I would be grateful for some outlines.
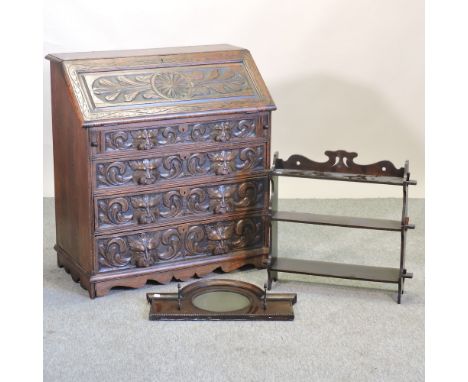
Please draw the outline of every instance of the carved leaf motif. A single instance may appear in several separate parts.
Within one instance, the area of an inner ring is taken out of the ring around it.
[[[263,220],[259,217],[230,221],[219,222],[215,224],[197,224],[183,228],[169,228],[164,230],[98,240],[99,262],[101,270],[110,270],[114,268],[131,267],[147,267],[152,266],[160,262],[177,260],[186,255],[216,255],[239,249],[261,247],[263,238]]]
[[[248,246],[256,241],[260,239],[259,233],[260,229],[260,224],[255,222],[251,219],[242,219],[237,222],[236,227],[236,234],[238,237],[238,239],[232,242],[232,245],[237,248],[243,248]]]
[[[103,200],[99,200],[98,205],[99,209],[99,213],[98,215],[100,223],[109,224],[124,224],[128,222],[132,219],[132,215],[129,211],[129,206],[128,202],[126,198],[113,198],[115,199]]]
[[[206,154],[196,153],[197,154],[192,154],[189,158],[187,162],[188,164],[187,166],[189,173],[193,175],[198,174],[203,174],[207,173],[207,159]]]
[[[181,142],[192,142],[190,143],[211,141],[218,142],[225,142],[229,141],[233,138],[242,138],[255,136],[255,120],[229,120],[213,122],[192,124],[185,127],[186,125],[160,127],[129,131],[120,131],[105,133],[106,151],[125,150],[133,149],[140,150],[148,150],[163,145],[175,144]]]
[[[206,238],[205,231],[202,226],[197,225],[189,228],[186,237],[185,243],[185,247],[187,251],[190,255],[207,253],[207,246],[202,244]]]
[[[101,77],[95,80],[92,85],[92,89],[95,95],[103,97],[106,101],[112,102],[118,100],[122,94],[124,100],[127,102],[133,101],[140,93],[146,91],[150,86],[149,82],[145,77],[139,76],[134,77],[134,79],[129,76],[120,76],[122,75],[114,77],[110,76],[105,77]]]
[[[163,250],[159,250],[156,255],[158,259],[163,260],[170,260],[176,257],[179,253],[182,244],[179,232],[175,229],[170,229],[163,232],[161,240],[162,245],[165,249]]]
[[[253,120],[242,120],[237,123],[233,129],[233,135],[238,138],[242,137],[254,136],[255,134],[255,121]]]
[[[209,136],[209,134],[207,134],[209,130],[209,125],[201,123],[197,123],[199,124],[192,125],[191,138],[191,139],[195,142],[206,140]]]
[[[261,196],[263,188],[262,183],[258,183],[258,191],[256,184],[252,182],[246,182],[239,185],[238,191],[239,201],[236,202],[236,207],[247,207],[255,205],[257,203],[257,199]]]
[[[110,240],[106,243],[101,241],[98,246],[99,255],[99,264],[109,267],[124,267],[130,263],[130,258],[127,253],[128,249],[127,244],[125,240],[121,238],[115,238]]]
[[[248,91],[253,91],[245,75],[231,68],[204,68],[202,69],[157,71],[152,73],[134,75],[130,74],[113,76],[109,75],[97,78],[92,85],[93,94],[109,102],[130,102],[139,99],[182,100],[187,100],[209,96],[236,94]]]
[[[240,162],[236,167],[240,170],[244,170],[254,168],[262,161],[261,149],[259,148],[256,149],[252,148],[245,148],[240,152],[239,156]]]
[[[129,182],[132,176],[126,175],[126,164],[123,162],[114,162],[108,165],[100,164],[97,167],[97,176],[98,180],[104,184],[117,186],[125,184]]]
[[[123,131],[118,131],[120,132],[109,133],[111,134],[106,134],[106,149],[109,151],[123,149],[131,147],[131,143],[129,140],[130,137],[128,133]]]
[[[183,207],[183,201],[181,196],[178,191],[169,191],[164,194],[163,200],[163,204],[166,208],[165,212],[161,212],[161,215],[167,218],[172,217],[178,216],[181,212]]]
[[[195,213],[204,212],[208,210],[208,204],[209,198],[207,192],[202,188],[195,188],[190,191],[188,198],[188,202],[187,204],[189,211]]]
[[[184,153],[160,158],[153,158],[120,162],[106,163],[97,165],[97,183],[98,187],[107,186],[119,186],[129,184],[133,179],[133,183],[139,185],[150,185],[155,183],[160,179],[167,180],[192,175],[203,175],[207,174],[224,175],[232,174],[239,170],[245,170],[263,167],[263,146],[257,147],[248,147],[241,150],[236,149],[232,150],[225,150],[217,152],[199,153],[192,154],[187,158],[187,154]]]
[[[165,157],[163,162],[163,166],[166,171],[162,174],[165,179],[170,179],[175,178],[181,175],[182,173],[183,167],[182,160],[179,155],[173,155],[171,156]]]
[[[157,143],[164,144],[173,144],[181,140],[178,136],[178,129],[175,127],[165,127],[162,131],[161,135],[165,139],[160,141]]]

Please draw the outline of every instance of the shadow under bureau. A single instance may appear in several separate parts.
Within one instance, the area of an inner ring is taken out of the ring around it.
[[[104,295],[114,286],[141,287],[149,280],[165,283],[174,278],[181,280],[204,275],[218,268],[228,272],[247,264],[263,268],[269,252],[268,220],[270,137],[271,112],[275,106],[249,52],[229,45],[213,45],[193,47],[127,51],[54,54],[46,56],[51,62],[51,74],[56,216],[56,247],[59,266],[63,266],[88,291],[91,298]]]

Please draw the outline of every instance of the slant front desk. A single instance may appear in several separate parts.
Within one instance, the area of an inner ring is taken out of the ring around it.
[[[218,268],[229,272],[248,263],[263,268],[269,251],[268,224],[269,167],[271,124],[271,113],[275,106],[248,50],[227,45],[131,51],[99,52],[48,55],[51,65],[56,217],[56,247],[59,263],[88,291],[91,298],[104,295],[114,286],[140,287],[150,280],[166,283],[173,278],[181,280],[204,275]]]

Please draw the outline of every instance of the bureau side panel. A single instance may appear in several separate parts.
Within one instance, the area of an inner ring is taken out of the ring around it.
[[[55,194],[56,240],[59,252],[64,253],[72,263],[88,273],[92,273],[94,264],[92,252],[93,244],[92,237],[93,231],[92,206],[87,129],[83,128],[72,99],[71,91],[68,87],[62,67],[60,63],[51,63],[52,113],[54,164]]]

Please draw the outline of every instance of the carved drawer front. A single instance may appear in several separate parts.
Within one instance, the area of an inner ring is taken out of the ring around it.
[[[194,153],[181,153],[163,156],[159,156],[137,159],[130,159],[107,162],[96,162],[96,189],[102,189],[120,186],[137,186],[158,185],[166,181],[192,177],[228,175],[264,169],[265,165],[264,154],[264,145],[234,148],[229,149]]]
[[[258,216],[205,223],[194,223],[162,228],[143,232],[102,238],[97,239],[99,272],[131,268],[155,266],[169,262],[189,260],[197,257],[222,255],[230,252],[260,248],[264,247],[266,223],[266,217]]]
[[[219,143],[234,142],[244,139],[250,139],[264,135],[259,128],[260,117],[252,117],[254,118],[236,119],[223,119],[212,121],[189,123],[175,123],[170,125],[128,129],[122,129],[102,132],[102,142],[100,146],[102,151],[108,153],[123,151],[123,152],[136,151],[144,151],[181,144]]]
[[[266,202],[267,178],[260,178],[241,182],[206,186],[204,185],[178,188],[162,191],[133,195],[122,195],[110,197],[104,197],[96,199],[96,226],[98,231],[107,229],[128,227],[140,225],[157,224],[163,224],[176,219],[186,219],[258,209],[266,208]]]

